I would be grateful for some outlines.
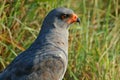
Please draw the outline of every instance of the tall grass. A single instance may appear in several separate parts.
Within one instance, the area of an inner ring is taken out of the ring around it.
[[[120,27],[120,1],[118,0],[66,0],[54,0],[54,2],[51,0],[44,0],[38,1],[40,0],[19,0],[15,1],[11,0],[2,0],[4,1],[0,1],[0,70],[2,71],[19,53],[23,51],[30,46],[30,44],[34,41],[38,34],[40,29],[40,27],[45,16],[50,10],[56,7],[67,7],[73,9],[78,15],[81,19],[81,23],[80,25],[76,24],[71,25],[71,27],[69,30],[70,33],[69,38],[69,62],[67,72],[66,72],[64,80],[120,80]]]

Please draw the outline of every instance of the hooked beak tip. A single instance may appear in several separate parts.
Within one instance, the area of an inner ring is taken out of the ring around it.
[[[80,25],[80,17],[79,19],[78,17],[76,23],[77,21]]]

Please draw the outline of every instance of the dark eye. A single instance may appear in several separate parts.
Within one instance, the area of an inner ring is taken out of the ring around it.
[[[69,18],[71,16],[68,14],[61,14],[60,18],[61,16],[61,19]]]

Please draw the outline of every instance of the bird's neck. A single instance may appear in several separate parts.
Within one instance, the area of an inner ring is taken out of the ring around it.
[[[43,32],[40,32],[38,37],[33,45],[36,45],[37,48],[45,48],[49,49],[55,47],[55,49],[58,49],[59,47],[59,49],[64,51],[64,52],[68,53],[68,30],[66,29],[62,29],[58,28],[60,29],[55,28],[51,29],[45,29],[44,31],[42,27],[41,31]]]

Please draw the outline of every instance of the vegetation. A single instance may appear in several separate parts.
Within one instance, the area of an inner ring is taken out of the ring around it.
[[[28,48],[38,35],[42,22],[47,13],[52,9],[58,7],[67,7],[73,9],[78,15],[81,19],[81,24],[73,24],[69,30],[70,31],[69,42],[69,62],[67,71],[65,75],[64,80],[120,80],[120,27],[120,1],[118,0],[53,0],[55,1],[49,0],[4,0],[2,1],[0,0],[0,71],[2,71],[18,54]]]

